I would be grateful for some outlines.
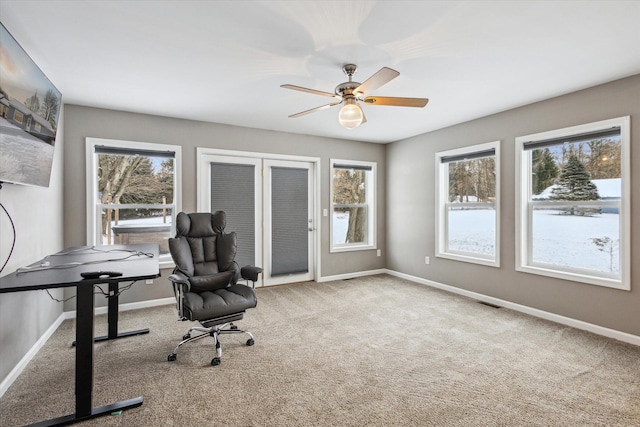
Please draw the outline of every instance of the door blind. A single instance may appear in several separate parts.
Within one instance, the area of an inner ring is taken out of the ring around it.
[[[236,231],[237,235],[237,250],[236,261],[240,267],[247,265],[256,265],[255,252],[255,165],[219,163],[211,162],[211,212],[221,210],[226,212],[226,232]]]
[[[305,273],[309,271],[308,258],[309,221],[308,204],[308,170],[295,168],[271,167],[272,216],[272,246],[271,251],[272,257],[271,276]]]

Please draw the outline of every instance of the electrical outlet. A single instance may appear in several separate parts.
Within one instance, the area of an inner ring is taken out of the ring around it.
[[[380,257],[381,255],[381,249],[378,249],[377,252],[377,256]]]
[[[323,209],[323,216],[326,217],[328,216],[328,209]]]
[[[425,256],[425,265],[429,265],[430,263],[430,258],[429,256]]]
[[[153,284],[153,279],[147,279],[145,282],[145,284],[149,285]]]

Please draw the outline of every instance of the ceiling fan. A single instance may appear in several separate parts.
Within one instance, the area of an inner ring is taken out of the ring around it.
[[[299,117],[344,103],[339,114],[339,121],[342,126],[348,129],[354,129],[367,121],[358,101],[371,105],[414,107],[424,107],[428,102],[427,98],[386,97],[380,96],[366,96],[377,89],[397,77],[400,73],[392,69],[384,67],[367,79],[364,83],[355,82],[351,80],[357,70],[357,66],[353,64],[347,64],[342,67],[344,73],[348,76],[349,80],[336,86],[335,93],[331,93],[289,84],[284,84],[280,87],[335,98],[334,102],[288,116],[292,118]]]

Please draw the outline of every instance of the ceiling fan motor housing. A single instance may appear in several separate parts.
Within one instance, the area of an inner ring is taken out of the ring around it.
[[[357,66],[354,64],[347,64],[342,67],[344,73],[349,77],[349,81],[339,84],[335,89],[336,94],[344,97],[347,96],[358,96],[363,95],[360,93],[354,93],[354,90],[359,87],[361,83],[352,81],[352,76],[357,72]]]
[[[354,93],[354,90],[359,87],[362,83],[356,82],[349,81],[351,82],[345,82],[338,85],[335,89],[336,94],[344,97],[349,95],[356,96],[363,95],[360,93]]]

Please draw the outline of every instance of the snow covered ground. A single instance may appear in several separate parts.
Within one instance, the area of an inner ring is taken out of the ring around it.
[[[536,210],[533,214],[533,262],[572,267],[599,272],[619,273],[619,214],[603,214],[591,216],[578,216],[564,215],[555,210]],[[494,254],[494,227],[495,213],[491,210],[455,210],[450,212],[450,249],[490,255]],[[612,240],[612,244],[599,249],[592,239],[608,237]],[[503,230],[509,237],[513,234]]]
[[[50,174],[54,150],[53,146],[42,141],[25,132],[4,119],[0,117],[0,148],[0,180],[10,182],[36,185],[45,187],[49,185]]]
[[[591,216],[578,216],[564,215],[555,210],[536,210],[533,214],[533,262],[562,266],[567,266],[599,272],[619,273],[619,214],[602,214]],[[476,210],[454,210],[450,212],[450,248],[460,251],[492,255],[495,251],[494,239],[495,233],[495,211],[486,209]],[[333,229],[335,243],[343,243],[348,226],[348,213],[335,213]],[[145,219],[120,221],[119,225],[162,225],[162,217],[154,217]],[[600,249],[591,239],[609,237],[614,244]],[[508,230],[502,230],[508,236],[513,236]]]

